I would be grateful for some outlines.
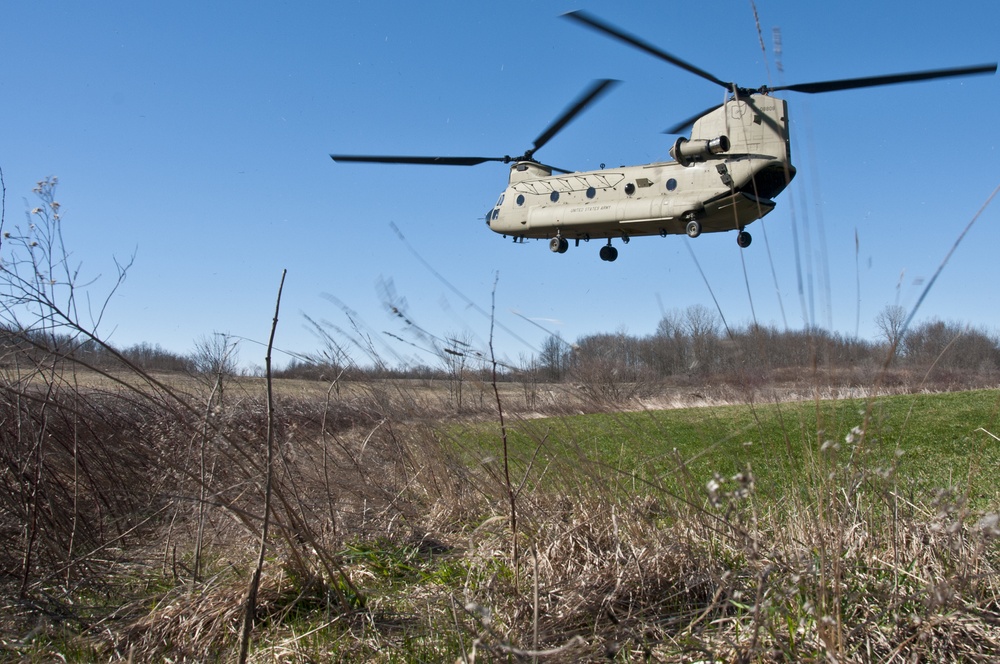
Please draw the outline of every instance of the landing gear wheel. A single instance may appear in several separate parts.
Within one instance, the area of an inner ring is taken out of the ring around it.
[[[604,246],[600,249],[599,255],[601,259],[608,262],[612,262],[616,260],[618,256],[618,250],[614,247],[609,244]]]
[[[568,241],[564,238],[556,236],[550,239],[549,244],[550,250],[554,253],[565,253],[568,249]]]
[[[692,220],[687,223],[685,230],[687,235],[691,238],[695,238],[699,236],[702,232],[702,228],[701,223],[696,220]]]
[[[749,247],[752,241],[752,237],[748,232],[744,231],[740,231],[737,236],[737,243],[741,248],[745,248]]]

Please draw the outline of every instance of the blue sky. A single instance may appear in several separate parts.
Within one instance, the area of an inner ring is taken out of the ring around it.
[[[764,53],[750,0],[694,2],[496,2],[51,3],[0,1],[0,162],[7,190],[7,224],[22,221],[38,179],[57,175],[67,242],[96,296],[111,287],[114,263],[135,253],[135,264],[112,300],[101,331],[120,346],[146,341],[186,353],[196,339],[217,331],[266,342],[282,269],[288,269],[276,345],[306,353],[320,347],[306,317],[348,329],[347,307],[363,330],[416,361],[437,362],[383,332],[413,340],[410,327],[386,311],[387,292],[422,329],[486,344],[494,283],[497,353],[514,362],[537,351],[549,330],[571,340],[594,332],[652,333],[664,312],[716,301],[731,325],[759,322],[798,330],[806,322],[874,339],[873,317],[888,303],[912,307],[956,239],[1000,182],[997,118],[1000,77],[984,76],[815,95],[788,92],[796,179],[768,218],[751,226],[755,244],[741,253],[732,234],[635,239],[613,264],[599,261],[596,242],[554,256],[543,241],[516,245],[488,231],[481,218],[506,185],[506,166],[493,163],[467,168],[332,163],[328,153],[483,155],[519,154],[596,77],[624,81],[541,150],[542,161],[577,170],[663,160],[674,139],[662,129],[723,98],[717,86],[558,17],[582,8],[726,80],[746,86],[805,82],[995,62],[1000,5],[992,0],[956,0],[947,7],[913,1],[812,3],[789,0],[756,0]],[[1000,275],[1000,203],[993,203],[977,221],[921,306],[917,320],[936,317],[998,331],[1000,320],[995,291]],[[244,344],[241,361],[261,365],[263,348]],[[774,30],[780,30],[782,71],[775,65]]]

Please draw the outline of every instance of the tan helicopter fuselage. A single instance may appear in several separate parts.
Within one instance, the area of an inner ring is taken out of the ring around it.
[[[786,101],[755,93],[745,98],[733,99],[698,119],[693,125],[690,139],[680,138],[671,150],[674,161],[593,171],[553,175],[551,169],[532,161],[518,161],[511,166],[509,185],[485,218],[492,231],[516,238],[560,238],[582,240],[636,236],[710,232],[739,230],[770,212],[775,206],[773,198],[787,186],[795,172],[790,160]]]

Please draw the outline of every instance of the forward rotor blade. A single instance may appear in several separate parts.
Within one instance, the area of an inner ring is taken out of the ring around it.
[[[915,72],[878,76],[779,86],[768,88],[769,91],[777,91],[786,90],[807,93],[818,93],[919,81],[941,78],[963,76],[979,74],[994,74],[997,69],[997,63],[965,67]]]
[[[581,10],[565,13],[563,16],[590,28],[622,41],[685,70],[723,87],[728,90],[732,89],[732,84],[721,80],[709,73],[638,38],[606,23]]]
[[[537,151],[587,107],[608,91],[611,87],[620,82],[613,79],[603,79],[594,82],[577,100],[534,141],[534,148],[532,152]]]
[[[720,105],[716,104],[696,114],[665,130],[663,133],[668,134],[679,134],[683,133],[692,126],[694,122],[704,115],[720,107]]]
[[[533,153],[544,145],[586,108],[620,81],[611,79],[602,79],[595,82],[535,140],[533,149],[519,157],[504,156],[500,157],[462,157],[387,155],[353,155],[331,154],[333,160],[339,162],[433,165],[472,166],[491,161],[496,162],[509,163],[515,161],[534,161]],[[568,173],[572,171],[549,166],[554,171]]]
[[[432,156],[389,156],[367,155],[340,155],[330,154],[333,160],[339,162],[351,162],[374,163],[436,165],[467,166],[472,166],[491,161],[510,162],[510,157],[454,157]]]

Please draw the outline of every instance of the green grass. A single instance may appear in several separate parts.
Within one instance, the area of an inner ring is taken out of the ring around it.
[[[540,484],[553,481],[553,468],[568,461],[602,469],[600,481],[613,481],[632,494],[643,487],[677,493],[694,483],[702,487],[716,474],[726,479],[751,468],[758,497],[775,501],[790,497],[789,492],[802,490],[802,480],[809,474],[853,467],[876,477],[898,481],[897,492],[927,496],[943,487],[966,492],[974,508],[996,508],[1000,503],[1000,493],[991,472],[1000,462],[1000,443],[986,432],[1000,435],[997,425],[1000,390],[982,390],[956,393],[889,396],[866,401],[861,399],[690,408],[664,411],[586,415],[519,421],[509,426],[509,444],[519,478],[531,459]],[[474,430],[464,429],[460,434],[466,454],[496,463],[501,449],[496,424]],[[549,469],[547,479],[541,474],[542,467]]]

